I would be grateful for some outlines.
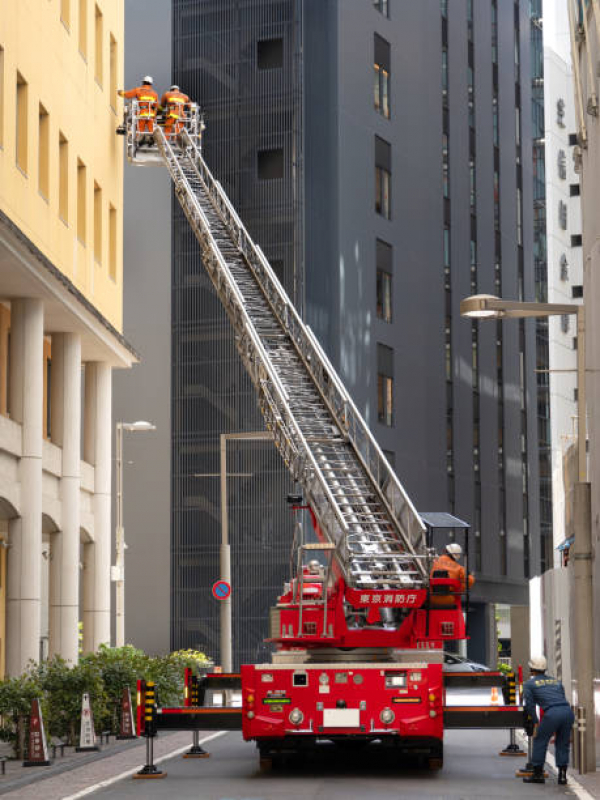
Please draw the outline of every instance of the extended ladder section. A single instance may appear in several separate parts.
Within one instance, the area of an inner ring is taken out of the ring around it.
[[[267,426],[294,479],[300,483],[326,539],[335,545],[335,558],[348,586],[358,589],[411,588],[427,584],[427,565],[423,523],[310,328],[302,321],[259,247],[254,244],[219,183],[214,179],[204,161],[196,139],[183,129],[178,144],[169,140],[158,126],[153,137],[173,180],[175,193],[200,245],[204,264],[233,326],[238,351],[258,391],[259,404]]]

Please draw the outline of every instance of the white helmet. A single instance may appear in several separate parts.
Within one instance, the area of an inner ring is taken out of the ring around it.
[[[180,87],[178,85],[174,85],[170,86],[170,91],[178,92],[180,91]]]
[[[452,542],[446,546],[446,552],[453,557],[458,558],[462,555],[462,548],[460,544]]]
[[[547,659],[543,656],[535,656],[530,658],[528,665],[530,669],[542,672],[545,672],[547,668]]]
[[[142,80],[143,83],[153,84],[153,80],[152,76],[146,75]]]

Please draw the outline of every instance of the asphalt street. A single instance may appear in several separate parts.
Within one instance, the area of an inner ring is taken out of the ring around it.
[[[507,733],[498,731],[452,731],[446,734],[444,769],[436,773],[399,767],[382,757],[381,751],[367,749],[359,752],[342,753],[325,744],[317,757],[267,773],[260,772],[257,752],[253,744],[244,743],[239,733],[230,733],[210,743],[211,758],[202,760],[170,759],[159,766],[169,774],[165,779],[140,781],[126,779],[92,795],[99,798],[121,800],[125,798],[172,798],[176,800],[312,800],[395,800],[402,798],[449,800],[476,800],[502,798],[513,800],[576,796],[566,787],[559,787],[553,773],[544,786],[529,786],[513,776],[515,769],[524,759],[501,758],[497,754],[507,743]]]

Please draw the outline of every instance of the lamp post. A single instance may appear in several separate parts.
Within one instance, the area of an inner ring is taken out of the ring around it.
[[[593,692],[593,624],[594,614],[592,572],[591,492],[587,474],[586,421],[585,341],[585,305],[510,301],[484,294],[469,297],[461,301],[460,308],[461,316],[477,319],[539,318],[576,314],[577,318],[577,403],[578,481],[574,487],[574,554],[572,560],[574,567],[574,596],[575,640],[577,688],[577,704],[585,708],[587,717],[586,748],[583,771],[595,771],[594,697]]]
[[[132,423],[116,422],[116,529],[115,552],[115,565],[112,569],[112,579],[116,585],[116,647],[123,647],[125,643],[125,631],[124,558],[126,546],[124,538],[123,509],[123,431],[147,431],[156,430],[156,426],[149,422],[143,421],[137,421]]]

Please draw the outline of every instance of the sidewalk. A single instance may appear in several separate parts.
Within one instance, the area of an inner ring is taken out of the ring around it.
[[[571,772],[573,777],[593,798],[600,798],[600,763],[597,766],[597,771],[593,773],[588,773],[584,775],[580,775],[575,771]]]
[[[8,800],[40,800],[40,796],[47,800],[59,800],[76,795],[97,784],[132,770],[136,771],[145,761],[145,740],[139,739],[125,742],[113,740],[109,745],[105,745],[99,753],[83,754],[75,753],[74,748],[66,748],[64,758],[58,757],[50,767],[35,767],[23,768],[20,761],[6,761],[6,776],[0,776],[0,795]],[[166,755],[187,749],[191,744],[192,736],[190,732],[175,732],[157,736],[154,743],[154,756],[156,760]],[[200,732],[201,738],[209,734]]]

